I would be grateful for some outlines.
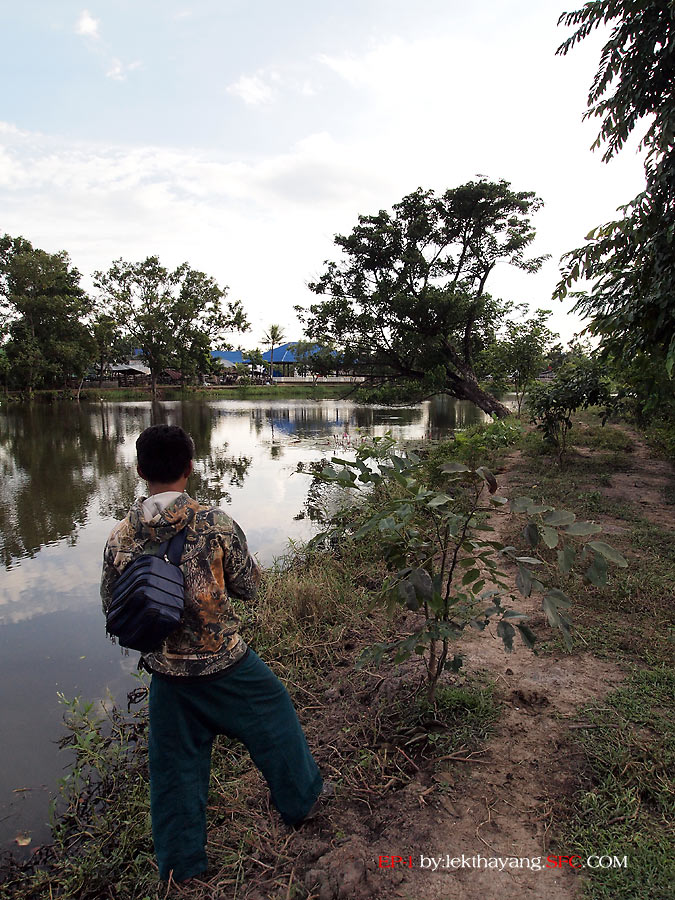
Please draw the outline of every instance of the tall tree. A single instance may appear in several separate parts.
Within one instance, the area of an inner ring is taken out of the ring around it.
[[[341,262],[327,262],[324,274],[309,289],[328,298],[297,313],[304,319],[307,336],[320,344],[333,344],[350,368],[419,382],[427,393],[442,392],[473,402],[488,413],[502,417],[510,413],[506,407],[480,387],[474,369],[474,356],[482,348],[484,330],[494,330],[494,318],[501,306],[486,293],[486,283],[497,262],[504,262],[529,272],[538,271],[545,257],[526,258],[526,251],[536,235],[529,216],[543,204],[532,192],[513,192],[507,181],[491,182],[481,178],[436,196],[433,190],[418,189],[393,206],[393,215],[382,209],[377,215],[361,216],[350,235],[334,237],[343,255]]]
[[[327,376],[335,372],[340,366],[340,360],[333,347],[327,346],[320,346],[312,342],[304,341],[298,341],[293,346],[296,368],[300,370],[302,374],[309,373],[313,376],[313,382],[315,385],[319,376]]]
[[[285,338],[283,334],[282,327],[273,323],[265,333],[263,337],[264,342],[271,346],[270,365],[270,378],[273,379],[273,355],[275,346],[279,346],[283,342]]]
[[[546,356],[556,335],[545,325],[552,312],[539,309],[532,315],[526,318],[527,304],[520,304],[515,308],[519,315],[516,319],[510,318],[505,322],[503,335],[496,345],[495,354],[498,366],[502,368],[509,379],[513,383],[516,395],[518,415],[520,415],[524,394],[529,385],[533,383],[546,364]]]
[[[82,379],[94,357],[95,349],[90,332],[83,319],[91,310],[91,301],[80,285],[80,273],[72,267],[67,252],[52,254],[36,248],[27,240],[4,235],[0,240],[0,310],[6,317],[7,340],[5,346],[9,381],[29,395],[37,388],[43,386],[66,386],[70,378]]]
[[[243,332],[248,331],[249,325],[240,300],[228,300],[226,304],[227,288],[221,289],[213,278],[202,272],[193,270],[184,262],[174,273],[179,287],[170,311],[170,317],[173,328],[174,351],[177,367],[184,377],[221,369],[212,367],[210,351],[216,340],[220,349],[233,349],[224,340],[224,334],[234,331]]]
[[[265,369],[265,361],[261,351],[258,347],[250,351],[242,350],[242,354],[243,358],[251,368],[250,370],[252,374],[258,374]]]
[[[226,289],[221,289],[213,278],[193,269],[185,262],[171,272],[161,265],[156,255],[137,263],[116,260],[107,272],[95,272],[95,283],[104,301],[122,326],[124,335],[135,349],[140,349],[151,373],[152,393],[156,394],[157,377],[164,368],[173,365],[190,374],[207,364],[210,345],[215,341],[225,348],[224,335],[227,331],[245,331],[249,327],[240,301],[225,301]]]
[[[122,335],[122,327],[115,317],[105,312],[98,311],[91,324],[91,330],[96,349],[96,360],[99,372],[99,386],[102,385],[104,371],[108,365],[121,361],[129,356],[132,349],[125,345]]]
[[[583,278],[593,283],[590,291],[575,291],[575,309],[590,318],[589,331],[600,337],[604,355],[633,355],[642,351],[662,357],[671,376],[675,362],[675,145],[675,3],[669,0],[593,0],[576,11],[562,13],[558,23],[575,29],[556,51],[564,55],[602,24],[612,25],[609,37],[603,48],[599,67],[590,89],[585,118],[601,118],[601,127],[593,148],[604,146],[604,162],[614,157],[640,122],[648,125],[640,146],[646,149],[645,190],[620,209],[621,217],[591,231],[584,245],[565,255],[562,277],[554,296],[562,299],[576,281]]]

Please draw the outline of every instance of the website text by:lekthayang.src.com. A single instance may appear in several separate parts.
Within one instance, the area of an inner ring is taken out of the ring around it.
[[[591,869],[628,868],[628,857],[605,854],[594,854],[584,857],[576,855],[564,856],[558,855],[527,857],[510,856],[502,857],[491,857],[478,854],[472,855],[462,854],[458,856],[445,854],[440,856],[412,855],[379,855],[378,860],[378,867],[383,869],[390,868],[418,868],[432,872],[441,870],[472,869],[482,869],[499,871],[508,870],[522,870],[541,871],[570,868],[579,869]]]

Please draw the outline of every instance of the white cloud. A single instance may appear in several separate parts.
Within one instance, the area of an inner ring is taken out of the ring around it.
[[[261,69],[251,76],[242,75],[237,81],[227,86],[227,92],[238,97],[249,105],[259,105],[268,104],[278,99],[283,92],[308,97],[314,97],[318,92],[318,88],[305,74],[307,66],[295,65],[286,67],[282,73],[275,69]]]
[[[274,96],[274,92],[272,88],[264,79],[261,75],[246,76],[242,75],[238,80],[227,87],[228,93],[237,96],[249,105],[257,105],[266,104],[272,102]]]
[[[256,328],[248,341],[258,341],[264,325],[286,314],[289,334],[301,334],[292,311],[294,304],[310,302],[306,284],[332,250],[333,231],[348,228],[358,212],[379,206],[378,195],[391,193],[391,184],[369,168],[364,171],[362,149],[346,146],[326,133],[317,133],[299,141],[285,153],[268,156],[256,162],[224,159],[216,154],[159,147],[117,147],[65,142],[40,135],[22,133],[0,125],[0,182],[3,198],[3,230],[23,235],[47,250],[67,249],[75,265],[86,275],[108,267],[114,258],[139,259],[156,252],[168,266],[187,260],[230,286],[231,296],[241,298]]]
[[[86,37],[99,38],[99,20],[93,18],[87,9],[82,11],[76,24],[75,29],[76,33]]]
[[[111,59],[109,67],[106,73],[106,77],[119,81],[123,81],[126,79],[127,73],[141,67],[141,62],[137,61],[127,64],[122,63],[122,61],[115,57]]]
[[[99,20],[94,18],[85,8],[78,19],[75,29],[76,33],[86,38],[96,39],[89,46],[89,50],[97,57],[105,67],[105,76],[115,81],[126,81],[127,74],[141,66],[140,60],[125,64],[118,56],[113,54],[110,47],[102,41],[99,29]]]
[[[597,59],[575,69],[551,53],[555,40],[531,43],[527,34],[490,44],[489,51],[461,33],[437,33],[425,38],[394,38],[371,45],[364,54],[324,54],[312,63],[295,62],[279,69],[262,68],[230,85],[227,90],[248,104],[295,103],[296,137],[283,152],[260,152],[229,159],[221,153],[158,146],[134,147],[55,143],[55,139],[0,127],[0,184],[4,185],[3,227],[11,233],[22,233],[47,250],[67,248],[81,272],[107,267],[113,258],[138,259],[155,252],[172,265],[186,260],[230,285],[232,296],[243,299],[252,322],[268,322],[313,299],[304,285],[321,272],[323,260],[335,258],[334,233],[349,233],[358,216],[386,208],[419,186],[441,190],[462,184],[481,172],[491,179],[506,178],[516,190],[535,190],[547,204],[534,220],[538,235],[533,253],[553,256],[534,277],[501,265],[496,270],[488,288],[497,296],[555,309],[553,325],[566,339],[580,327],[578,318],[565,315],[570,306],[551,302],[561,253],[579,244],[590,228],[612,217],[617,206],[642,189],[642,163],[626,152],[609,167],[588,150],[595,133],[595,123],[580,124],[583,102]],[[332,115],[319,126],[311,117],[316,105],[298,98],[317,90],[318,83]],[[121,63],[108,69],[110,78],[121,78],[128,69]]]

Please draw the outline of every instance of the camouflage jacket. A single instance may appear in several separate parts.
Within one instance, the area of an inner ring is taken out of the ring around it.
[[[246,646],[238,632],[239,622],[229,603],[229,594],[249,601],[254,599],[260,579],[260,569],[248,550],[245,535],[235,521],[220,508],[204,506],[184,493],[149,521],[145,521],[142,504],[145,498],[138,500],[125,518],[113,528],[104,550],[101,592],[103,611],[107,613],[115,581],[133,559],[142,554],[156,552],[159,546],[183,528],[187,530],[181,565],[185,580],[185,607],[181,626],[169,635],[159,651],[143,654],[143,662],[152,672],[177,677],[212,675],[237,662],[246,653]]]

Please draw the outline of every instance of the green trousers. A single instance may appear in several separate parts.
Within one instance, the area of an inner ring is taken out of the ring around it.
[[[152,831],[160,878],[166,880],[171,872],[177,882],[206,871],[206,814],[213,738],[218,734],[241,740],[269,785],[272,801],[287,825],[297,824],[307,814],[320,793],[323,782],[306,740],[287,690],[265,663],[249,648],[246,657],[216,678],[195,679],[188,683],[152,675],[149,702],[150,729],[149,736],[150,791]]]

